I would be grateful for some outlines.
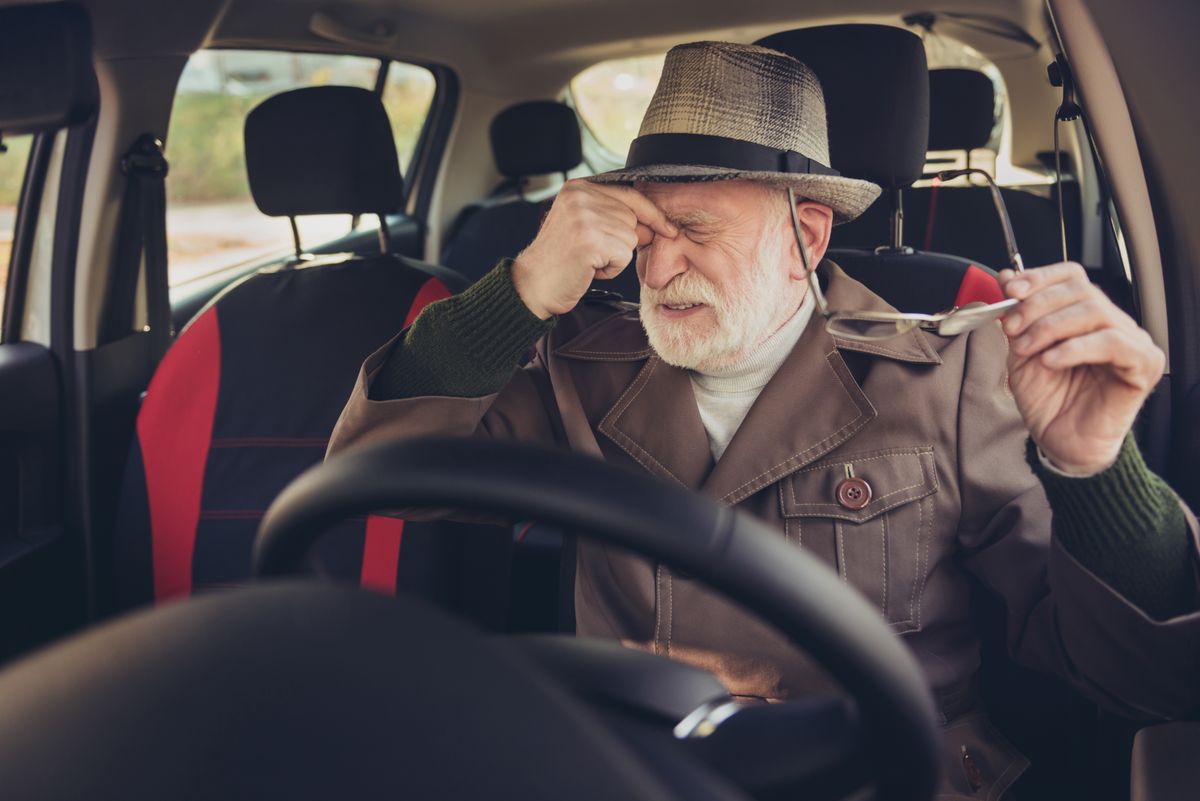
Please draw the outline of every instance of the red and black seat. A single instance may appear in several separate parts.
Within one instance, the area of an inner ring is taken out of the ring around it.
[[[883,196],[864,214],[894,220],[900,208],[901,191],[922,176],[929,138],[930,101],[927,63],[922,39],[904,29],[883,25],[852,24],[806,28],[773,34],[757,43],[792,55],[807,64],[820,80],[825,94],[832,166],[844,175],[872,181],[883,187]],[[994,302],[1002,297],[993,269],[954,255],[925,252],[903,246],[900,237],[859,240],[848,236],[858,221],[835,227],[828,257],[901,311],[933,313],[974,301]],[[999,225],[994,210],[978,224]]]
[[[374,256],[299,260],[253,274],[224,290],[181,332],[152,377],[139,413],[120,504],[116,546],[119,593],[126,604],[169,600],[205,588],[244,582],[249,576],[251,544],[261,516],[278,492],[300,472],[323,459],[327,441],[365,357],[409,322],[426,305],[466,285],[464,278],[447,269],[384,253]],[[346,87],[322,87],[289,92],[266,100],[249,115],[246,125],[247,170],[255,200],[262,212],[274,216],[341,213],[386,215],[401,208],[403,185],[389,123],[380,101],[368,91]],[[375,516],[346,522],[324,539],[318,567],[324,572],[385,591],[415,591],[500,626],[506,600],[506,557],[512,541],[507,529],[454,531],[453,524],[416,524]],[[490,567],[467,579],[471,561]]]

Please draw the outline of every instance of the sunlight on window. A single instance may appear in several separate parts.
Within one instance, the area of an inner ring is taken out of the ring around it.
[[[932,32],[923,36],[929,69],[956,68],[973,69],[984,73],[992,82],[996,99],[996,124],[987,148],[979,149],[971,153],[969,166],[966,154],[961,151],[929,151],[925,173],[970,166],[987,170],[1000,185],[1052,184],[1055,178],[1045,172],[1037,172],[1012,164],[1012,121],[1007,87],[998,67],[973,47]],[[981,178],[967,176],[948,183],[949,185],[984,182]],[[915,186],[927,185],[929,181],[918,181]]]
[[[580,116],[601,145],[612,154],[614,160],[623,161],[632,141],[637,135],[641,120],[651,99],[662,71],[665,54],[607,61],[593,66],[579,74],[571,83],[571,93]]]
[[[7,150],[0,154],[0,308],[2,308],[6,289],[8,270],[11,254],[17,206],[33,136],[26,135],[4,138],[3,143]]]
[[[380,67],[380,60],[355,56],[258,51],[211,50],[195,53],[182,74],[173,109],[166,151],[170,169],[167,179],[170,283],[174,285],[259,260],[286,256],[293,251],[291,228],[286,218],[266,218],[254,205],[246,176],[243,137],[244,118],[263,100],[281,92],[308,86],[341,85],[374,89]],[[411,162],[437,85],[428,69],[403,63],[391,63],[388,70],[382,101],[390,119],[402,170]],[[347,215],[298,217],[302,245],[312,248],[350,233],[352,219]]]

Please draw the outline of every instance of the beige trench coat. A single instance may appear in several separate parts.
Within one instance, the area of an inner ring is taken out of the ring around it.
[[[330,443],[330,454],[367,442],[437,433],[556,444],[649,472],[761,517],[794,545],[820,558],[866,597],[910,647],[928,676],[946,723],[948,772],[942,797],[998,798],[1027,763],[973,708],[980,639],[968,605],[971,583],[978,582],[1004,600],[1009,648],[1018,662],[1059,674],[1092,697],[1129,715],[1167,716],[1198,704],[1200,614],[1155,623],[1086,570],[1051,537],[1051,512],[1041,486],[1023,459],[1027,435],[1006,384],[1006,340],[997,325],[952,339],[916,332],[885,342],[866,344],[833,339],[816,319],[756,401],[719,462],[714,464],[686,371],[666,365],[652,353],[633,307],[594,299],[561,318],[532,361],[498,394],[477,398],[428,397],[371,401],[366,390],[391,347],[391,342],[367,359]],[[620,551],[580,541],[575,594],[578,634],[617,639],[711,669],[735,694],[779,699],[826,690],[830,682],[776,632],[683,576]],[[824,263],[829,303],[837,310],[891,310],[890,306],[828,261]],[[848,510],[834,495],[848,465],[872,486],[873,498],[862,509]],[[969,748],[988,785],[972,794],[958,762],[962,745]]]

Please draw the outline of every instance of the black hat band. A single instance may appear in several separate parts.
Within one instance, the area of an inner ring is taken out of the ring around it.
[[[728,168],[746,172],[768,172],[840,176],[839,172],[798,152],[773,148],[737,139],[703,134],[663,133],[641,136],[634,140],[630,147],[625,167],[629,169],[652,165],[690,165]]]

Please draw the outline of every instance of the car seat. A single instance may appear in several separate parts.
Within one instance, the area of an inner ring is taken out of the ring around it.
[[[568,172],[582,163],[582,143],[578,119],[573,107],[554,101],[529,101],[510,106],[495,117],[490,127],[490,140],[497,169],[507,178],[489,197],[464,208],[446,239],[441,262],[475,281],[489,271],[503,258],[514,257],[534,239],[555,195],[537,199],[528,198],[524,189],[526,178],[560,172],[566,178]],[[615,292],[630,300],[636,300],[640,292],[635,270],[627,269],[614,279],[595,282],[594,288]]]
[[[949,253],[995,267],[1005,266],[1007,259],[1005,244],[988,187],[979,185],[916,186],[904,190],[904,244],[922,250]],[[990,78],[978,70],[954,68],[929,71],[930,121],[928,151],[963,152],[961,163],[947,163],[945,167],[982,166],[974,155],[991,145],[996,120],[994,87]],[[1062,261],[1057,205],[1057,184],[1001,188],[1018,246],[1028,267]],[[834,233],[836,247],[859,246],[885,241],[889,230],[889,216],[886,204],[881,204]],[[1078,184],[1068,179],[1063,186],[1069,257],[1078,260],[1080,205]]]
[[[882,245],[877,248],[831,247],[826,256],[901,311],[933,313],[974,301],[995,302],[1002,297],[993,269],[956,256],[918,251],[903,245],[902,191],[921,176],[929,135],[929,80],[924,47],[920,38],[905,29],[882,25],[851,24],[805,28],[773,34],[756,43],[787,53],[807,64],[819,78],[825,94],[832,166],[844,175],[871,181],[881,186],[884,194],[867,212],[888,219],[892,236],[873,240],[849,240],[858,245]],[[848,225],[835,227],[832,242],[845,244]],[[982,222],[1000,227],[994,213]]]
[[[228,287],[203,309],[178,336],[153,375],[138,414],[119,505],[116,547],[118,596],[123,605],[183,597],[201,589],[244,582],[249,578],[251,546],[260,518],[278,492],[299,473],[322,460],[332,428],[351,391],[361,362],[427,305],[466,285],[465,279],[445,268],[393,255],[385,247],[374,257],[303,258],[258,272]],[[379,98],[363,89],[332,86],[302,89],[271,97],[249,113],[245,131],[248,180],[256,203],[265,215],[294,217],[308,214],[376,214],[382,222],[403,203],[403,184],[389,122]],[[317,564],[323,572],[386,592],[406,590],[423,594],[495,627],[502,625],[506,598],[506,562],[513,538],[507,529],[412,523],[373,515],[343,523],[325,537]]]

